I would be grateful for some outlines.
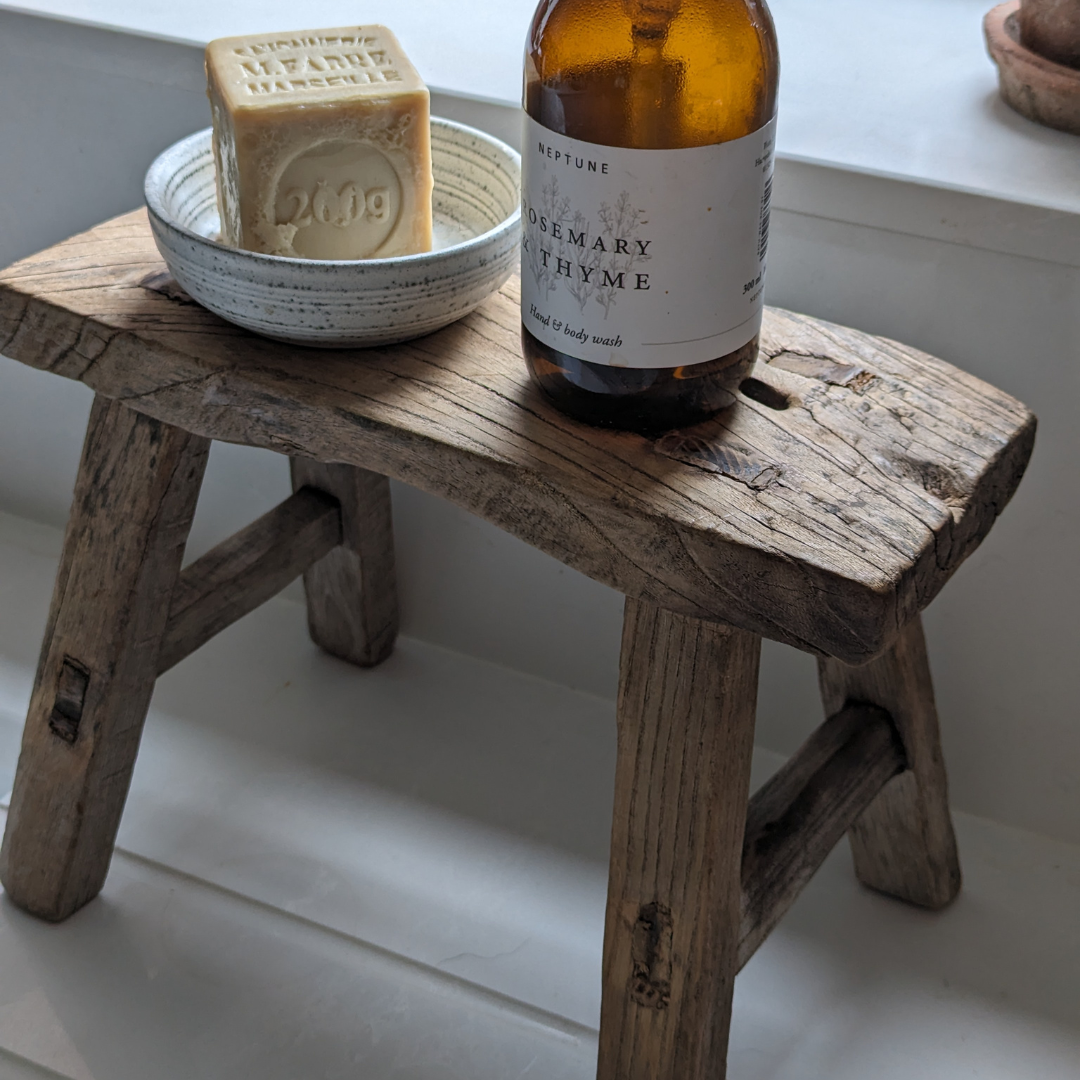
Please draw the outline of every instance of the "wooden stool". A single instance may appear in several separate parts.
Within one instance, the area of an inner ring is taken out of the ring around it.
[[[1036,421],[1019,402],[950,365],[893,342],[777,310],[767,313],[760,359],[736,406],[709,424],[658,440],[585,428],[552,411],[528,384],[520,357],[516,281],[459,324],[407,345],[361,352],[320,352],[269,342],[227,325],[189,300],[166,275],[141,210],[110,222],[0,273],[0,352],[89,385],[96,393],[25,733],[0,864],[3,885],[16,904],[45,919],[62,920],[97,894],[104,881],[156,676],[304,572],[312,638],[331,653],[363,666],[379,663],[391,650],[397,628],[388,476],[447,498],[627,596],[618,700],[618,761],[604,958],[600,1080],[717,1080],[724,1075],[733,979],[846,831],[861,882],[912,903],[940,909],[961,885],[920,613],[983,538],[1015,490],[1031,452]],[[294,494],[275,510],[181,571],[184,548],[211,439],[265,447],[291,456]],[[773,779],[747,803],[761,636],[818,654],[826,721]]]

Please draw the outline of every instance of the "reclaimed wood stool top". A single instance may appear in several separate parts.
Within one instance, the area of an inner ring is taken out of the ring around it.
[[[1031,452],[1036,420],[1018,400],[942,361],[892,341],[781,310],[766,311],[760,359],[737,404],[710,423],[656,440],[581,426],[550,408],[529,382],[519,349],[518,282],[514,279],[464,321],[412,343],[360,351],[320,351],[272,342],[232,326],[192,302],[169,278],[140,209],[66,241],[0,272],[0,352],[26,364],[72,378],[136,410],[205,437],[362,466],[447,498],[605,584],[684,615],[717,619],[803,649],[858,664],[879,653],[932,598],[983,538],[1015,490]]]

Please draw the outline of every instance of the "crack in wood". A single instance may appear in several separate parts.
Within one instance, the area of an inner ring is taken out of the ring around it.
[[[782,475],[782,467],[773,463],[757,460],[744,450],[730,444],[687,431],[669,433],[655,442],[655,448],[658,453],[708,471],[719,473],[739,482],[756,491],[762,490],[778,482]]]
[[[153,271],[138,281],[138,286],[149,291],[155,292],[176,303],[191,306],[199,306],[197,302],[179,285],[168,270]]]

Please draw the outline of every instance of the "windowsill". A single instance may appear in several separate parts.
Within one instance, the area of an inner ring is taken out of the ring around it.
[[[981,19],[993,0],[906,0],[901,4],[879,4],[858,0],[771,0],[780,38],[783,66],[778,143],[782,158],[870,174],[1080,215],[1080,138],[1040,127],[1012,112],[997,96],[995,70],[982,45]],[[470,0],[452,7],[427,0],[374,0],[364,8],[364,19],[391,24],[431,85],[449,93],[513,105],[519,100],[521,50],[535,0]],[[3,7],[203,46],[212,37],[296,23],[296,9],[280,0],[239,0],[227,5],[201,0],[151,6],[136,0],[31,0]],[[336,0],[318,0],[306,7],[302,21],[321,25],[347,24],[356,19],[356,6]],[[448,13],[471,11],[467,20]]]

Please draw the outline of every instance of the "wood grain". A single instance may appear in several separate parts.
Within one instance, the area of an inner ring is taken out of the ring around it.
[[[163,673],[232,623],[254,610],[341,543],[341,507],[333,497],[309,487],[302,487],[282,503],[211,550],[182,571],[171,599],[168,621],[158,661],[158,674]]]
[[[98,396],[93,405],[40,660],[30,704],[0,859],[0,879],[13,902],[44,919],[62,920],[97,894],[105,879],[157,671],[160,645],[209,449],[209,442]]]
[[[740,914],[740,873],[753,735],[760,638],[747,632],[669,612],[641,601],[626,600],[618,706],[618,750],[610,874],[604,952],[598,1080],[723,1080],[733,983],[737,969]]]
[[[826,714],[837,711],[849,703],[870,704],[883,708],[894,718],[910,768],[891,780],[854,824],[850,836],[857,876],[865,885],[916,904],[937,910],[953,901],[961,886],[961,871],[948,803],[947,779],[940,741],[938,721],[921,620],[917,617],[906,627],[886,653],[862,667],[851,667],[836,660],[819,660],[819,681]]]
[[[341,506],[342,542],[305,570],[304,579],[310,636],[320,647],[335,656],[361,666],[375,666],[391,655],[399,626],[390,486],[385,476],[346,464],[325,464],[294,456],[290,462],[294,488],[309,486],[331,495]]]
[[[1022,404],[970,375],[904,345],[790,313],[767,311],[754,391],[717,419],[690,432],[692,454],[663,453],[646,437],[588,429],[558,414],[530,387],[520,355],[517,282],[512,281],[471,316],[441,332],[400,346],[339,353],[308,350],[255,338],[160,287],[161,264],[142,211],[115,220],[0,272],[0,350],[25,363],[73,378],[152,416],[211,437],[364,468],[449,499],[607,585],[679,613],[721,621],[853,664],[873,657],[927,604],[985,535],[1015,489],[1031,452],[1035,420]]]
[[[800,749],[750,800],[744,839],[742,863],[743,894],[738,966],[742,968],[784,915],[834,847],[889,780],[907,767],[902,745],[888,712],[871,706],[848,705],[821,725]]]

